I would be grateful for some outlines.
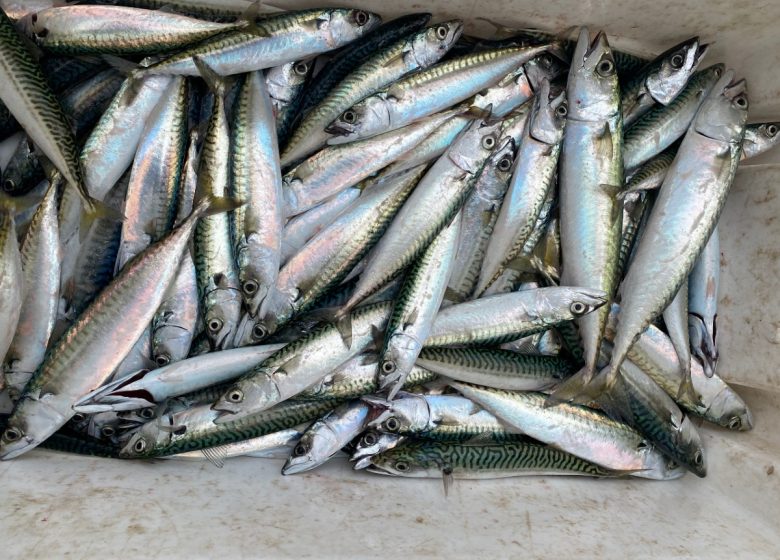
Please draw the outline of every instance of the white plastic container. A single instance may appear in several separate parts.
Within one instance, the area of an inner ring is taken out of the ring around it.
[[[17,460],[0,463],[0,558],[80,558],[332,557],[563,558],[779,558],[780,552],[780,385],[780,164],[780,149],[741,168],[721,221],[722,276],[719,332],[721,353],[719,373],[729,381],[752,388],[737,388],[752,408],[756,426],[752,432],[733,433],[703,425],[709,475],[703,480],[690,475],[667,483],[638,480],[592,480],[576,478],[520,478],[489,481],[457,481],[446,498],[439,481],[388,478],[349,471],[345,462],[336,460],[310,473],[282,478],[278,461],[239,458],[227,461],[225,467],[178,461],[127,462],[80,457],[37,450]],[[673,2],[622,0],[517,0],[412,2],[367,0],[340,4],[374,9],[387,18],[414,11],[432,11],[438,19],[457,17],[467,20],[467,33],[492,34],[492,27],[476,18],[487,18],[508,26],[536,27],[560,32],[581,24],[607,31],[613,46],[652,55],[694,34],[714,44],[704,64],[723,61],[749,80],[751,121],[780,119],[780,1],[677,0]],[[317,7],[322,1],[278,2],[283,7]]]

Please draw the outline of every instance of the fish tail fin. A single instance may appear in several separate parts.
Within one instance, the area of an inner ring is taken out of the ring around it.
[[[594,375],[594,370],[586,365],[573,375],[558,386],[548,397],[545,403],[545,407],[554,405],[561,402],[584,404],[597,400],[603,394],[610,390],[616,383],[620,374],[618,367],[612,368],[610,364]]]
[[[194,56],[193,60],[201,76],[207,84],[209,88],[217,97],[223,97],[226,90],[226,85],[224,77],[220,75],[200,56]]]

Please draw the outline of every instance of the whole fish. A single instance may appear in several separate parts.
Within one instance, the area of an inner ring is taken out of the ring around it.
[[[716,369],[719,356],[717,345],[717,312],[721,259],[718,229],[716,225],[701,253],[696,260],[687,282],[688,296],[687,321],[689,338],[691,351],[701,362],[708,377],[712,377]]]
[[[283,348],[243,377],[223,394],[211,407],[221,415],[214,421],[220,423],[231,422],[261,412],[302,392],[319,381],[332,370],[352,357],[372,347],[376,348],[378,335],[385,328],[391,309],[391,303],[385,302],[370,305],[354,310],[352,318],[352,338],[350,347],[345,344],[336,326],[327,324]]]
[[[702,103],[725,70],[724,64],[716,64],[694,74],[683,91],[667,106],[660,105],[653,108],[626,130],[623,149],[623,159],[626,172],[631,173],[637,170],[641,165],[669,147],[686,133]]]
[[[487,348],[424,348],[417,359],[417,365],[448,378],[495,388],[510,390],[541,391],[549,388],[574,371],[572,364],[566,360],[556,356],[523,355],[512,351]]]
[[[330,289],[339,284],[371,248],[385,231],[391,221],[415,188],[424,170],[420,168],[388,180],[385,184],[373,186],[354,202],[330,225],[313,238],[294,256],[287,262],[280,272],[277,283],[261,313],[261,319],[254,328],[262,328],[266,335],[275,332],[295,315],[308,311]]]
[[[62,54],[79,55],[95,53],[125,56],[129,55],[167,53],[201,41],[215,35],[247,27],[249,22],[241,20],[235,23],[218,23],[201,20],[164,10],[152,10],[118,6],[72,5],[55,7],[39,11],[32,15],[32,31],[38,44],[49,51]]]
[[[189,355],[193,341],[199,329],[199,304],[197,278],[197,273],[191,249],[184,252],[177,276],[152,320],[151,329],[152,358],[156,365],[160,367],[183,359]],[[197,171],[199,163],[197,146],[200,136],[196,128],[190,132],[188,146],[177,198],[178,204],[176,222],[181,223],[192,210],[197,184]]]
[[[497,344],[546,330],[562,322],[569,321],[592,312],[605,304],[607,296],[599,290],[569,287],[549,287],[490,296],[450,306],[441,310],[436,317],[428,337],[425,342],[426,347],[472,344]]]
[[[434,238],[417,259],[405,276],[403,285],[394,306],[385,334],[384,347],[381,356],[378,377],[380,390],[387,392],[388,399],[392,399],[402,387],[416,360],[429,333],[444,296],[455,260],[461,228],[461,214],[457,213],[449,225]]]
[[[206,198],[193,212],[186,222],[129,264],[79,317],[75,323],[51,349],[43,363],[27,385],[16,406],[0,442],[0,460],[6,460],[18,456],[34,448],[68,421],[74,414],[72,407],[78,399],[101,384],[122,361],[151,319],[178,267],[178,263],[199,218],[211,210],[211,199]]]
[[[120,452],[120,458],[148,458],[173,455],[184,452],[201,450],[207,448],[215,448],[288,429],[313,420],[321,416],[339,405],[340,401],[322,401],[318,402],[298,401],[289,401],[280,404],[266,411],[228,423],[218,424],[213,421],[220,415],[208,404],[195,406],[181,411],[163,414],[157,418],[144,424],[127,442]],[[213,453],[212,457],[218,457],[225,453]]]
[[[230,218],[223,213],[206,217],[197,224],[194,237],[195,257],[199,296],[203,321],[214,349],[233,348],[233,338],[240,317],[241,297],[238,268],[234,255],[230,227]],[[213,92],[213,101],[199,160],[196,191],[215,197],[224,197],[229,191],[230,138],[224,102],[225,82],[197,59]]]
[[[497,83],[520,65],[549,50],[551,45],[537,47],[500,49],[473,54],[438,64],[424,71],[394,83],[391,87],[369,96],[346,110],[325,129],[335,136],[329,140],[330,144],[350,142],[400,128],[412,122],[465,100],[486,88]]]
[[[421,442],[417,443],[407,443],[371,457],[366,471],[377,474],[417,478],[433,478],[478,480],[522,476],[546,476],[557,475],[572,476],[613,477],[622,474],[604,468],[560,450],[536,443],[464,444]]]
[[[648,441],[639,433],[627,425],[611,419],[603,412],[577,405],[563,403],[553,407],[545,407],[546,395],[532,392],[510,392],[451,382],[452,387],[493,414],[508,425],[541,442],[611,470],[629,472],[635,476],[659,480],[677,478],[685,472],[680,467],[666,458]]]
[[[186,112],[187,82],[183,77],[176,77],[171,83],[160,101],[153,111],[142,134],[130,174],[125,203],[120,246],[117,257],[116,270],[120,271],[129,261],[151,244],[159,240],[173,227],[177,210],[177,200],[187,146]]]
[[[378,356],[372,352],[356,356],[340,365],[315,385],[299,394],[297,398],[301,400],[319,400],[356,398],[375,392],[379,389],[377,377]],[[421,367],[414,366],[407,376],[403,387],[407,389],[433,381],[437,377],[435,373]]]
[[[0,58],[5,62],[0,69],[0,81],[5,85],[0,90],[0,98],[37,147],[61,173],[67,183],[79,193],[87,210],[87,222],[96,216],[113,213],[91,197],[86,187],[79,162],[75,139],[59,103],[26,45],[22,40],[10,19],[0,9]]]
[[[365,270],[361,273],[357,286],[340,313],[344,316],[361,301],[378,290],[421,254],[424,249],[449,222],[458,211],[470,192],[488,158],[498,147],[498,134],[500,123],[488,123],[481,119],[476,119],[429,169],[399,212],[388,229],[369,255]]]
[[[200,73],[195,62],[196,57],[200,59],[218,74],[224,76],[269,68],[338,48],[372,30],[381,23],[381,18],[373,13],[355,9],[324,8],[289,12],[272,16],[256,22],[256,26],[249,30],[237,30],[218,35],[179,52],[161,61],[140,67],[138,72],[142,74],[179,74],[196,76]]]
[[[619,367],[639,335],[667,306],[688,276],[714,228],[734,178],[739,161],[748,105],[745,81],[734,82],[734,71],[728,71],[721,78],[704,101],[689,130],[665,179],[623,284],[621,312],[610,365],[604,371],[610,386],[619,374]]]
[[[418,31],[430,21],[431,13],[414,13],[399,17],[383,24],[353,41],[339,51],[338,56],[331,58],[328,62],[307,85],[301,110],[302,114],[308,113],[311,109],[322,101],[333,89],[337,85],[367,59],[375,55],[378,51],[383,50],[402,38]]]
[[[255,72],[248,75],[241,85],[233,109],[233,120],[231,130],[231,183],[233,196],[247,201],[246,205],[233,214],[234,253],[238,264],[238,276],[245,304],[250,314],[254,316],[276,282],[280,264],[283,223],[282,206],[283,202],[281,170],[279,164],[275,124],[270,98],[261,72]]]
[[[282,468],[282,475],[296,474],[310,470],[324,463],[352,440],[362,431],[367,420],[370,409],[369,405],[359,400],[352,400],[341,405],[313,423],[303,434]]]
[[[13,341],[17,325],[20,318],[24,294],[25,280],[21,256],[16,234],[14,218],[15,209],[12,203],[5,197],[0,199],[0,295],[0,324],[5,325],[0,332],[0,354],[5,362],[6,354]],[[5,384],[4,379],[0,386]]]
[[[303,91],[307,81],[311,75],[314,65],[308,61],[294,61],[283,65],[269,69],[265,74],[266,87],[272,104],[276,125],[276,132],[279,146],[286,146],[294,123],[298,119],[303,99]]]
[[[559,183],[560,187],[560,216],[562,255],[565,265],[562,272],[561,284],[579,286],[604,291],[608,303],[614,295],[619,280],[616,276],[621,235],[622,207],[617,195],[623,186],[623,164],[622,157],[623,139],[620,94],[614,57],[605,34],[601,31],[591,44],[587,29],[582,28],[572,60],[567,87],[568,113],[562,149]],[[596,368],[599,346],[609,310],[608,305],[577,320],[585,349],[585,364],[582,376],[572,377],[556,391],[557,396],[580,392],[582,383],[590,381]]]
[[[170,459],[199,461],[208,460],[220,468],[226,459],[236,457],[243,457],[285,459],[289,456],[302,436],[303,432],[295,428],[290,428],[234,443],[228,444],[214,448],[207,448],[196,451],[190,451],[169,455]]]
[[[622,87],[621,98],[621,105],[624,127],[628,127],[657,104],[666,106],[683,90],[691,76],[697,69],[709,46],[700,44],[698,36],[670,48],[640,70]]]
[[[450,119],[464,112],[466,108],[454,108],[398,130],[394,130],[369,139],[347,145],[330,146],[318,152],[287,173],[284,178],[285,215],[289,217],[299,214],[330,198],[345,188],[356,184],[411,151],[437,128]]]
[[[9,162],[2,169],[2,188],[4,192],[11,196],[23,195],[27,193],[44,179],[45,175],[34,146],[26,136],[21,136]]]
[[[106,410],[118,411],[139,409],[155,405],[168,399],[191,393],[210,386],[231,381],[248,372],[284,346],[284,343],[244,348],[239,348],[210,353],[172,363],[150,371],[142,370],[116,380],[80,400],[74,407],[77,411],[88,413]]]
[[[567,110],[564,93],[551,99],[549,84],[544,80],[526,124],[512,171],[512,177],[486,248],[485,256],[475,288],[475,294],[478,298],[501,274],[510,262],[520,255],[535,226],[545,200],[552,189],[562,142]]]
[[[473,190],[465,202],[462,210],[461,231],[456,254],[457,267],[452,267],[445,299],[455,302],[465,301],[470,298],[476,285],[497,216],[497,211],[508,187],[515,154],[515,141],[505,141],[505,136],[500,141],[501,149],[497,150],[489,157],[476,182]]]
[[[282,266],[298,253],[303,246],[317,234],[330,224],[361,195],[363,189],[356,187],[344,189],[336,195],[303,213],[296,216],[287,221],[282,234],[281,259]]]
[[[54,324],[59,298],[59,265],[60,253],[56,202],[58,189],[61,185],[61,176],[57,173],[34,215],[21,248],[21,265],[24,276],[20,280],[25,288],[18,321],[10,348],[0,342],[0,354],[4,354],[4,374],[7,386],[17,395],[21,392],[29,379],[42,363]],[[13,332],[14,319],[3,313],[3,328]],[[20,295],[4,290],[3,298]]]
[[[296,129],[281,158],[283,167],[308,156],[326,144],[332,135],[324,129],[343,112],[362,99],[395,82],[407,74],[425,69],[439,60],[449,49],[459,37],[463,28],[463,23],[457,20],[435,24],[399,39],[394,43],[376,53],[351,72],[333,88],[323,100],[309,110]]]
[[[734,430],[750,430],[753,426],[752,414],[742,399],[716,373],[711,377],[706,376],[700,362],[695,359],[691,361],[691,378],[697,398],[692,400],[687,394],[677,397],[682,380],[682,371],[673,345],[667,336],[657,327],[650,325],[640,336],[629,352],[628,359],[646,374],[672,398],[677,398],[677,402],[683,410],[701,417],[720,426]],[[619,310],[618,305],[613,306],[605,335],[610,340],[614,338]]]

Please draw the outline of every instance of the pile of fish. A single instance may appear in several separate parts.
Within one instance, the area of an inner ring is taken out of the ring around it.
[[[0,141],[3,192],[0,201],[0,338],[4,391],[13,407],[2,419],[1,459],[12,459],[40,445],[52,449],[119,458],[206,458],[219,466],[231,456],[285,457],[284,475],[308,471],[346,450],[357,469],[403,477],[480,478],[536,474],[663,479],[706,474],[705,452],[696,427],[701,419],[732,430],[751,430],[753,418],[744,402],[718,375],[716,328],[719,261],[717,222],[739,164],[778,143],[778,123],[747,124],[747,85],[721,64],[701,67],[708,47],[694,37],[649,60],[610,48],[606,35],[581,29],[576,40],[530,29],[498,30],[494,39],[471,37],[459,19],[432,23],[430,14],[412,14],[383,23],[379,15],[359,9],[314,9],[286,12],[244,1],[133,0],[71,5],[3,0],[0,16]]]

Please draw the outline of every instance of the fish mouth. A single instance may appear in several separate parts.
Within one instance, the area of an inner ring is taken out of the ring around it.
[[[361,457],[357,459],[350,459],[354,462],[353,469],[356,470],[361,470],[369,468],[372,465],[371,460],[373,456],[369,455],[370,456]]]
[[[310,460],[300,462],[292,463],[288,463],[283,466],[281,471],[282,475],[292,475],[297,474],[308,471],[318,465]]]
[[[606,33],[603,31],[599,31],[598,33],[591,43],[589,49],[586,51],[585,56],[586,59],[592,55],[599,49],[609,49],[610,47],[607,37]]]
[[[694,56],[694,60],[693,67],[696,68],[709,50],[711,46],[708,42],[704,44],[700,44],[698,45]],[[698,37],[695,37],[696,41],[698,42]]]
[[[372,464],[366,468],[365,471],[370,473],[384,475],[389,476],[392,474],[381,468],[375,465]]]
[[[350,134],[354,133],[354,127],[345,123],[343,123],[337,120],[325,127],[324,131],[329,134],[336,136],[346,136]]]

